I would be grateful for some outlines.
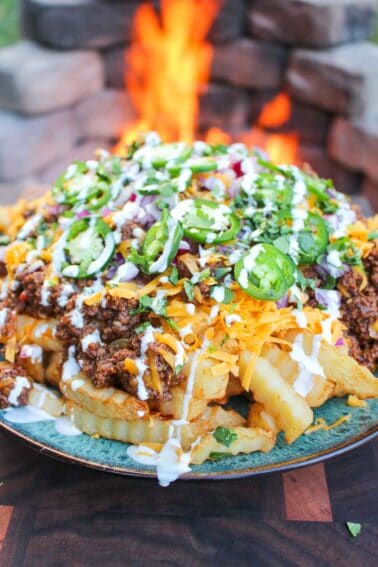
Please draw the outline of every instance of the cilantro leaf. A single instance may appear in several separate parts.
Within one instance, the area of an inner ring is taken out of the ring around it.
[[[179,274],[178,270],[176,266],[173,266],[171,272],[170,277],[169,275],[168,280],[172,285],[176,285],[179,279]]]
[[[224,298],[223,303],[227,305],[228,304],[229,304],[233,301],[234,297],[234,292],[229,289],[229,288],[225,287]]]
[[[135,332],[136,334],[140,334],[146,330],[147,328],[151,326],[151,323],[148,321],[145,322],[139,325],[135,328]]]
[[[175,321],[172,319],[168,317],[164,317],[164,319],[167,323],[174,331],[179,332],[179,328]]]
[[[131,315],[139,314],[145,312],[152,311],[156,314],[162,316],[166,316],[166,311],[167,299],[164,297],[152,297],[145,295],[140,298],[139,303],[137,308],[129,311]]]
[[[374,230],[368,233],[368,239],[369,241],[373,240],[378,239],[378,230]]]
[[[227,447],[229,447],[232,443],[234,441],[238,438],[237,434],[231,429],[220,426],[215,429],[215,430],[213,434],[214,438],[221,444]]]
[[[353,537],[357,537],[360,534],[361,530],[361,524],[359,523],[350,522],[346,522],[346,525],[350,533]]]
[[[184,290],[189,301],[194,301],[194,295],[193,288],[194,286],[192,282],[188,280],[184,282]]]
[[[216,268],[214,271],[214,276],[216,280],[222,279],[225,275],[231,271],[231,268],[227,267],[223,268]]]
[[[212,460],[217,461],[223,459],[223,458],[232,456],[231,454],[223,452],[210,452],[209,457]]]

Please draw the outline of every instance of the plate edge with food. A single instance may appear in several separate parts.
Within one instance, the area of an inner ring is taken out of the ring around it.
[[[314,419],[313,408],[321,407],[329,398],[347,396],[348,407],[366,409],[366,398],[378,398],[378,381],[373,374],[377,361],[377,216],[366,220],[329,181],[320,179],[311,170],[272,164],[267,157],[240,144],[211,146],[203,142],[164,144],[152,132],[127,147],[122,157],[99,151],[97,159],[74,163],[61,175],[47,196],[0,210],[2,237],[0,329],[5,361],[0,364],[0,407],[7,424],[37,421],[46,415],[55,418],[58,434],[72,436],[79,433],[131,443],[126,455],[141,465],[155,467],[161,484],[166,485],[207,460],[232,463],[232,456],[272,450],[281,431],[289,445],[301,436],[337,428],[350,418],[348,412],[332,423]],[[244,410],[234,410],[232,401],[241,396]]]

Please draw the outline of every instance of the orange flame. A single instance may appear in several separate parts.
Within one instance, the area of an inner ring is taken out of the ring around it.
[[[199,107],[199,93],[208,83],[213,53],[213,47],[204,39],[218,11],[220,4],[219,0],[161,0],[161,10],[160,19],[151,3],[144,4],[137,10],[134,21],[134,36],[130,47],[126,54],[126,69],[125,80],[131,99],[140,119],[132,128],[133,132],[143,130],[156,130],[165,141],[180,140],[192,143],[195,134]],[[130,130],[126,128],[125,138],[130,138]]]
[[[160,16],[150,2],[142,4],[136,12],[134,20],[134,34],[125,58],[126,67],[125,84],[139,118],[134,123],[126,125],[124,133],[114,151],[121,154],[125,144],[131,143],[142,131],[157,130],[164,141],[182,140],[191,143],[195,138],[199,108],[199,96],[205,89],[209,80],[213,51],[211,44],[206,41],[206,36],[214,20],[223,0],[161,0]],[[249,131],[241,133],[235,137],[219,128],[210,128],[205,137],[206,141],[212,144],[222,143],[227,144],[239,140],[251,147],[257,146],[267,151],[274,163],[295,163],[299,141],[296,133],[269,133],[265,130],[280,127],[290,119],[291,111],[291,102],[288,94],[280,93],[264,106],[256,122]]]
[[[267,128],[271,128],[280,126],[286,123],[289,119],[291,115],[291,102],[289,97],[286,93],[282,92],[270,101],[265,104],[258,118],[258,125]]]

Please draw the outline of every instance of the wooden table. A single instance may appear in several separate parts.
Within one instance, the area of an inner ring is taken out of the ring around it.
[[[328,462],[286,473],[251,479],[211,482],[176,482],[168,488],[162,488],[154,481],[115,476],[56,461],[27,447],[17,440],[0,432],[0,567],[39,566],[63,566],[146,565],[193,566],[266,565],[270,567],[279,565],[368,567],[378,565],[378,482],[377,475],[378,439]],[[352,539],[345,526],[345,521],[362,522],[361,536]]]

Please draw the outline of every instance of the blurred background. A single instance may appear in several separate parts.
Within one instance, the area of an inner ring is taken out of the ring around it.
[[[337,188],[378,209],[378,33],[376,0],[165,0],[145,3],[137,0],[0,0],[0,203],[10,203],[20,196],[32,197],[48,187],[72,160],[91,158],[98,147],[121,152],[122,144],[142,129],[156,129],[165,140],[203,138],[213,143],[239,141],[265,149],[276,163],[309,163],[321,176],[333,178]]]

